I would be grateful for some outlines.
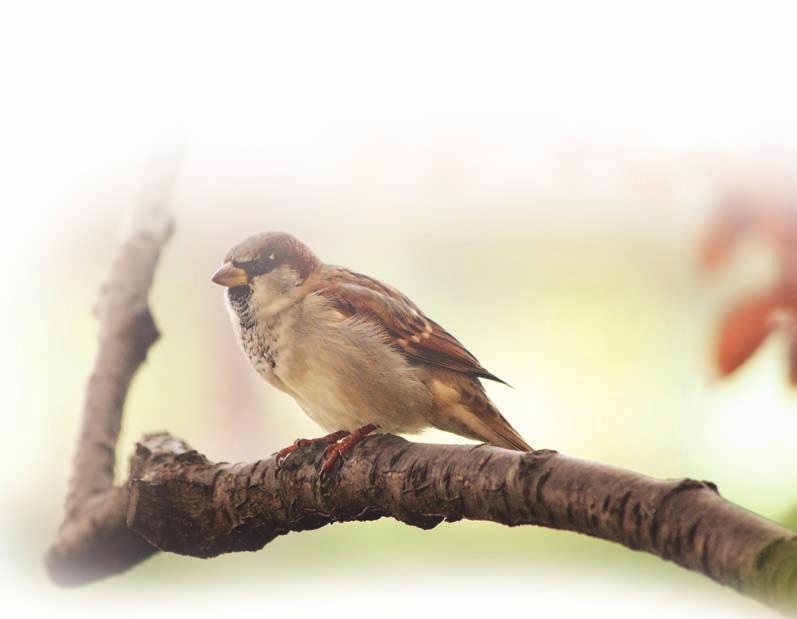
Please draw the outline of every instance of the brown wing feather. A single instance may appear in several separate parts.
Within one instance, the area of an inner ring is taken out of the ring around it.
[[[394,346],[410,358],[414,360],[473,376],[506,383],[483,367],[475,357],[453,336],[437,323],[429,318],[407,297],[395,288],[365,275],[339,267],[328,267],[329,273],[320,283],[315,292],[328,298],[347,316],[355,316],[378,323],[390,337]]]

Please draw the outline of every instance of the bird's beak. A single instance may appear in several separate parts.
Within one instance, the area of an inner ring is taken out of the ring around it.
[[[231,262],[227,262],[216,271],[212,277],[212,281],[217,284],[232,288],[249,284],[249,278],[247,273],[244,269],[234,266]]]

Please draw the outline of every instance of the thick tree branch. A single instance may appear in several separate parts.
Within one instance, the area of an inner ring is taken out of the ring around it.
[[[131,477],[127,525],[161,550],[202,557],[243,550],[257,550],[281,534],[318,528],[329,523],[391,517],[416,527],[431,528],[443,521],[486,520],[512,526],[528,524],[575,531],[655,554],[771,604],[794,608],[797,603],[797,538],[792,532],[724,500],[710,482],[687,480],[661,481],[602,464],[575,459],[547,449],[525,454],[492,447],[418,444],[390,435],[375,436],[358,445],[344,464],[328,477],[318,474],[324,447],[305,447],[278,467],[273,457],[250,464],[215,464],[167,434],[147,436],[137,448],[132,467],[138,473]]]
[[[492,447],[414,444],[392,435],[373,436],[356,446],[347,459],[325,476],[319,473],[323,447],[306,446],[293,454],[279,468],[273,457],[250,464],[212,463],[183,442],[164,433],[144,437],[132,457],[129,480],[122,486],[112,486],[115,450],[123,402],[129,382],[157,334],[145,302],[155,265],[172,225],[164,211],[156,210],[154,219],[140,218],[117,255],[97,309],[101,325],[100,349],[87,392],[86,404],[64,523],[46,561],[53,579],[64,584],[82,583],[123,570],[159,550],[209,558],[225,552],[260,549],[277,535],[312,529],[334,522],[391,517],[416,527],[431,528],[445,520],[487,520],[511,526],[529,524],[574,531],[615,542],[665,558],[770,604],[797,614],[797,537],[794,533],[722,499],[711,482],[688,480],[662,481],[598,463],[579,460],[546,450],[523,454]]]

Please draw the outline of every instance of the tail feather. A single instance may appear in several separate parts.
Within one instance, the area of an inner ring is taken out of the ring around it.
[[[482,416],[476,417],[477,421],[471,428],[478,433],[478,438],[498,447],[520,451],[532,451],[533,449],[511,425],[492,404],[490,407],[493,414],[486,419]]]
[[[429,420],[432,425],[440,429],[504,448],[520,451],[532,451],[531,447],[509,423],[490,400],[478,379],[451,371],[438,369],[432,370],[426,369],[431,375],[426,378],[434,403],[434,414]]]
[[[468,427],[477,435],[474,437],[496,446],[519,451],[532,451],[532,448],[512,426],[500,412],[487,395],[482,384],[477,381],[473,381],[460,391],[460,401],[469,414],[463,420]]]

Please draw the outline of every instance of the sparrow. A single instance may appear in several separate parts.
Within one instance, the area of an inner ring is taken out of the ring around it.
[[[292,396],[309,417],[330,434],[316,440],[298,439],[293,445],[277,453],[278,462],[298,448],[317,440],[328,445],[322,469],[329,470],[337,458],[373,431],[412,434],[431,427],[508,449],[530,452],[531,448],[485,394],[480,378],[506,383],[485,368],[459,341],[397,289],[374,278],[342,267],[323,263],[303,242],[286,232],[265,232],[245,239],[228,252],[221,267],[212,275],[212,281],[226,288],[225,301],[238,344],[259,375],[276,388]]]

